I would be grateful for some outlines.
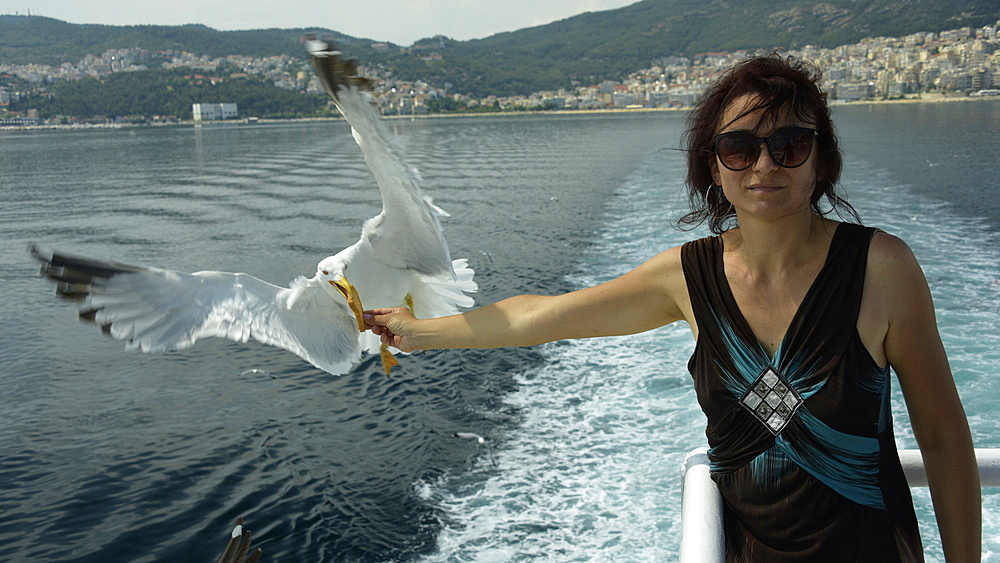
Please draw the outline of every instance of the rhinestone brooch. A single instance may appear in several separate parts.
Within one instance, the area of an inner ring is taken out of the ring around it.
[[[745,407],[774,435],[778,435],[790,421],[796,411],[804,401],[787,381],[772,368],[768,366],[756,379],[740,400],[741,404]]]

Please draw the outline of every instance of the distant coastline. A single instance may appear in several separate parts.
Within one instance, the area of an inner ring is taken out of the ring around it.
[[[961,95],[951,95],[936,93],[924,93],[920,94],[915,94],[905,97],[886,99],[844,100],[830,100],[830,105],[852,105],[875,104],[897,104],[920,103],[944,103],[968,101],[976,102],[979,101],[1000,100],[1000,96],[988,95],[979,96]]]
[[[68,124],[0,125],[0,134],[24,131],[77,131],[101,129],[122,129],[156,127],[226,127],[243,126],[252,127],[258,125],[309,122],[343,121],[340,116],[333,117],[312,117],[280,119],[276,118],[244,118],[226,121],[198,122],[191,120],[154,123],[86,123]],[[691,107],[667,108],[636,107],[638,108],[612,108],[557,110],[477,112],[434,113],[410,115],[384,115],[383,120],[402,120],[480,117],[524,117],[541,115],[554,116],[565,115],[567,116],[689,111]],[[945,95],[934,93],[925,93],[896,99],[860,100],[830,100],[830,106],[856,106],[865,105],[976,102],[1000,101],[1000,96]]]

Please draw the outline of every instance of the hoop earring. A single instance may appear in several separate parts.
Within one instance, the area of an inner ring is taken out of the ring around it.
[[[839,197],[833,194],[821,194],[814,204],[815,211],[821,216],[825,216],[835,211]],[[825,197],[830,205],[830,209],[824,211],[821,207],[821,203]]]
[[[821,216],[825,216],[835,211],[842,200],[838,194],[836,193],[834,189],[830,188],[819,193],[814,202],[813,205],[814,210]],[[820,204],[825,197],[830,206],[830,210],[824,211],[822,210]]]
[[[704,194],[704,198],[707,205],[711,205],[710,198],[711,193],[714,188],[719,188],[721,192],[721,186],[720,186],[714,182],[709,185]],[[726,196],[722,195],[722,199]]]
[[[708,207],[712,205],[710,199],[713,188],[717,188],[719,190],[719,194],[720,204],[731,206],[726,197],[722,186],[714,182],[707,188],[707,189],[704,195],[705,202]]]

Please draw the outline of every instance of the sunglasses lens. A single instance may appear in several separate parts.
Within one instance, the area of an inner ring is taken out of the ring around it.
[[[732,171],[740,171],[750,167],[758,158],[761,143],[766,142],[771,159],[780,166],[790,168],[800,166],[808,159],[812,148],[814,132],[811,128],[789,127],[778,131],[769,137],[761,138],[744,131],[736,131],[719,135],[715,138],[717,155],[724,166]]]
[[[812,130],[799,128],[791,128],[777,132],[768,139],[768,150],[774,162],[784,167],[796,167],[801,165],[808,159],[812,146],[813,134]]]
[[[746,132],[733,132],[718,136],[717,142],[717,154],[724,166],[735,171],[742,170],[749,167],[757,157],[759,147],[759,143],[756,137]]]

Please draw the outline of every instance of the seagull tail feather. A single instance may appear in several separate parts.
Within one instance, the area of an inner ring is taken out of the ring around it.
[[[324,88],[336,104],[339,102],[339,91],[353,87],[360,90],[373,91],[373,85],[369,79],[360,75],[358,71],[357,63],[353,60],[343,58],[342,53],[331,43],[319,38],[314,34],[309,34],[302,37],[311,56],[318,77]]]

